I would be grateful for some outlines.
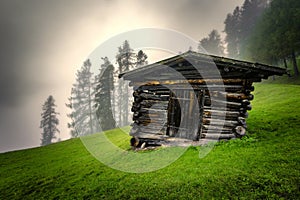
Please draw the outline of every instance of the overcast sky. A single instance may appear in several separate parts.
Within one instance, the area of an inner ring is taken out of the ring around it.
[[[50,94],[55,98],[60,121],[61,138],[66,139],[70,138],[67,126],[67,120],[66,113],[69,112],[65,105],[75,78],[75,73],[92,51],[109,38],[117,34],[139,28],[151,27],[171,29],[178,31],[191,37],[195,40],[199,40],[206,36],[212,29],[216,29],[221,33],[224,28],[224,21],[228,12],[232,12],[235,7],[242,4],[243,0],[143,0],[81,0],[0,0],[0,7],[0,138],[0,152],[39,146],[40,142],[41,132],[39,128],[41,108],[43,103]]]

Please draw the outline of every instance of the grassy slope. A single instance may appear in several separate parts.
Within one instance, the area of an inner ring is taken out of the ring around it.
[[[300,86],[286,85],[256,84],[255,99],[253,103],[254,110],[250,112],[250,116],[248,120],[249,132],[253,135],[249,138],[219,144],[203,159],[198,158],[199,148],[192,147],[180,158],[168,167],[154,172],[142,174],[134,174],[122,172],[108,168],[91,156],[84,147],[79,139],[73,139],[45,147],[0,154],[0,199],[85,199],[96,198],[119,199],[186,199],[229,198],[253,199],[278,198],[297,199],[300,195],[299,191],[300,179],[299,167],[300,161],[299,155],[300,101]],[[107,134],[126,150],[128,141],[120,140],[116,131],[111,131]],[[125,135],[120,136],[125,139]]]

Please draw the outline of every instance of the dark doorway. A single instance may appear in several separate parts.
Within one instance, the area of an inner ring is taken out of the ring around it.
[[[201,91],[187,90],[173,90],[170,94],[168,109],[168,126],[167,135],[173,137],[184,138],[194,140],[199,140],[200,131],[200,126],[202,122],[202,115],[204,100],[204,91],[200,90]]]

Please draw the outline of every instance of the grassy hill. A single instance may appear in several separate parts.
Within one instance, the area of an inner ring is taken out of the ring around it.
[[[300,152],[299,148],[300,138],[300,86],[292,85],[257,84],[253,104],[253,109],[248,120],[248,124],[250,136],[241,140],[235,140],[218,144],[213,149],[205,158],[199,159],[198,155],[202,147],[191,147],[174,163],[160,170],[148,173],[138,174],[121,172],[107,167],[94,158],[85,148],[80,139],[73,139],[44,147],[0,154],[0,199],[138,199],[209,199],[213,198],[236,199],[297,199],[300,195],[299,189],[300,183]],[[123,148],[128,148],[128,137],[117,130],[113,130],[106,133],[113,141]]]

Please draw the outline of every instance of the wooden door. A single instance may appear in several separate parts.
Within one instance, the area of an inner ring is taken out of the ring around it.
[[[184,90],[175,90],[170,94],[170,98],[168,108],[168,126],[167,135],[174,137],[184,138],[194,140],[199,140],[202,121],[203,108],[204,100],[204,91]]]

